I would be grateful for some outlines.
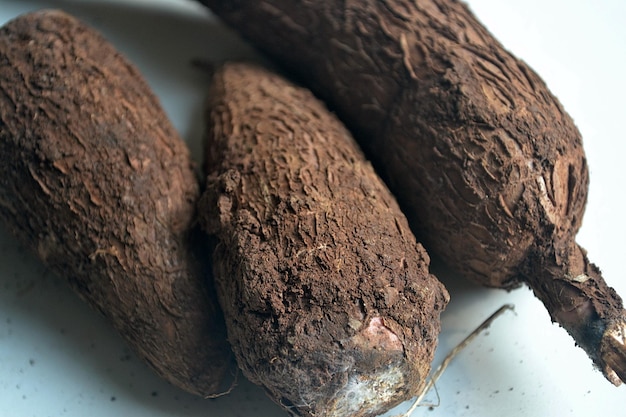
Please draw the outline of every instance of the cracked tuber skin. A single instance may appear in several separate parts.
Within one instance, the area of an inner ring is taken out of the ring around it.
[[[489,33],[462,2],[451,0],[369,0],[360,2],[292,0],[200,0],[322,98],[346,123],[398,200],[417,235],[431,253],[437,255],[469,279],[487,286],[510,289],[526,282],[545,305],[553,320],[561,324],[614,385],[626,379],[626,317],[621,298],[605,283],[598,268],[589,262],[584,250],[574,241],[583,217],[588,187],[588,169],[579,130],[539,76],[526,65],[511,54]]]
[[[96,32],[63,12],[46,10],[20,16],[0,28],[0,219],[21,242],[34,251],[51,270],[68,281],[78,294],[107,318],[138,354],[169,382],[188,391],[205,397],[218,394],[228,387],[236,368],[214,291],[205,281],[210,268],[192,249],[207,243],[204,235],[195,225],[195,208],[199,194],[199,183],[186,145],[174,130],[153,93],[138,71]]]
[[[207,186],[198,206],[202,225],[217,241],[213,255],[216,286],[227,323],[229,339],[243,373],[253,382],[263,386],[272,398],[294,416],[375,416],[416,395],[424,385],[430,369],[440,327],[440,314],[449,300],[444,286],[429,272],[429,257],[417,241],[398,205],[343,125],[306,89],[295,86],[279,76],[251,64],[228,64],[217,70],[213,77],[207,104],[206,162]]]

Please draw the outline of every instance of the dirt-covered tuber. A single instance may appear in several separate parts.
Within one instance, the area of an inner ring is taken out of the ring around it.
[[[442,284],[429,271],[429,257],[417,242],[394,198],[375,172],[343,125],[306,89],[295,86],[279,76],[253,65],[232,63],[220,68],[214,75],[208,96],[206,146],[207,187],[200,201],[199,215],[205,230],[218,239],[214,251],[215,278],[231,344],[244,374],[252,381],[265,387],[270,396],[295,416],[375,416],[413,396],[424,386],[431,365],[440,327],[439,317],[449,298]]]
[[[74,18],[60,11],[38,11],[18,17],[0,28],[0,217],[5,226],[38,255],[51,270],[68,280],[77,293],[109,319],[129,344],[167,380],[191,392],[204,396],[216,395],[230,384],[234,367],[222,317],[212,287],[205,282],[209,266],[192,252],[206,240],[200,230],[194,232],[195,210],[200,187],[188,150],[168,120],[155,96],[136,68],[124,58],[100,35]]]

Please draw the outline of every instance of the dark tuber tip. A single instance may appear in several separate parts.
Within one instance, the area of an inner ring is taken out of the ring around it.
[[[596,366],[612,384],[619,385],[626,380],[626,314],[621,297],[605,282],[598,267],[588,260],[586,251],[572,241],[539,251],[526,274],[526,282],[546,307],[553,320],[565,328],[575,341],[588,355]]]

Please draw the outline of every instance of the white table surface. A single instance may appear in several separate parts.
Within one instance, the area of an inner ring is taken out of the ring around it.
[[[212,400],[197,399],[164,382],[132,354],[108,323],[70,291],[63,280],[52,275],[0,227],[0,417],[92,416],[279,417],[288,415],[266,398],[262,390],[243,380],[230,396]],[[626,122],[626,2],[619,0],[470,0],[470,7],[507,48],[530,64],[545,79],[582,131],[591,173],[591,184],[586,215],[578,240],[617,291],[626,296],[626,278],[620,265],[625,257],[626,217],[621,217],[625,206],[626,132],[621,124]],[[443,330],[435,366],[448,351],[500,305],[514,302],[517,312],[505,314],[456,358],[427,398],[429,406],[418,407],[413,416],[509,416],[625,416],[626,387],[615,388],[607,382],[561,328],[552,324],[543,306],[524,288],[509,292],[478,287],[462,281],[442,268],[434,269],[450,290],[452,301],[442,317]],[[189,0],[116,1],[74,0],[40,1],[0,0],[0,24],[25,11],[58,6],[99,29],[140,68],[158,95],[172,120],[199,160],[201,148],[201,109],[209,77],[189,65],[192,58],[215,60],[253,56],[254,51],[216,21],[204,8]]]

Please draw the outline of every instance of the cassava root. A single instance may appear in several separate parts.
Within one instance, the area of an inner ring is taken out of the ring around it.
[[[429,271],[429,258],[421,245],[417,243],[400,208],[344,127],[311,93],[258,66],[231,63],[215,71],[208,96],[206,146],[207,187],[200,201],[201,224],[217,241],[214,252],[214,269],[219,298],[225,314],[229,337],[242,371],[251,381],[264,386],[271,397],[293,415],[337,417],[375,416],[414,396],[425,385],[440,330],[439,316],[449,297],[442,284]]]
[[[193,248],[201,249],[206,239],[195,226],[195,208],[199,194],[199,183],[187,148],[168,120],[159,103],[138,71],[100,35],[71,16],[61,11],[43,10],[18,17],[0,28],[0,220],[26,246],[33,250],[50,269],[67,280],[80,296],[104,315],[142,358],[171,383],[203,397],[218,395],[231,384],[235,368],[222,317],[212,287],[208,282],[209,267]]]

